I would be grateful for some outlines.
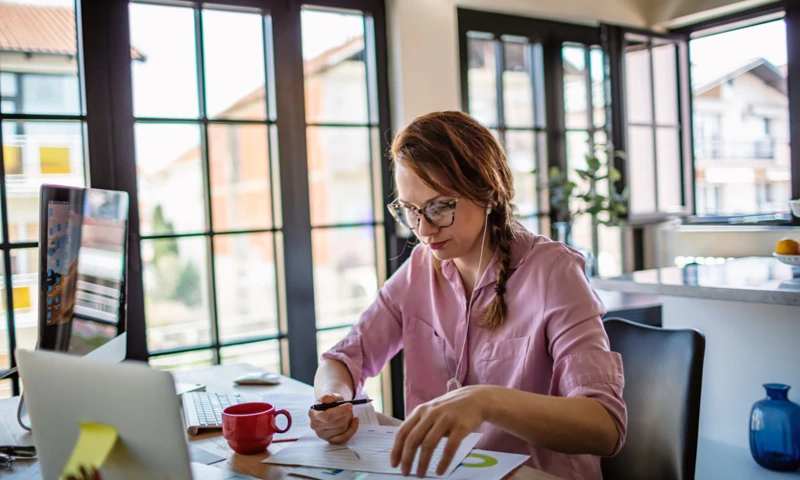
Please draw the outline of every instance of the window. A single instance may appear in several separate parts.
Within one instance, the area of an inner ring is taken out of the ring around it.
[[[282,298],[278,284],[282,275],[282,221],[280,211],[279,161],[272,66],[271,18],[267,12],[131,3],[129,10],[132,48],[147,54],[147,61],[132,63],[138,195],[148,351],[154,366],[173,368],[246,360],[281,370],[281,340],[286,336],[280,320]]]
[[[686,51],[685,43],[668,38],[632,33],[626,33],[624,50],[626,102],[625,116],[627,123],[626,171],[630,188],[630,217],[635,218],[661,218],[665,215],[683,214],[687,213],[683,178],[685,150],[689,140],[683,129],[685,115],[681,101],[680,60]],[[704,126],[713,139],[713,126]]]
[[[0,29],[0,122],[2,129],[2,171],[5,188],[0,195],[0,207],[2,211],[2,259],[0,263],[0,293],[3,318],[0,322],[0,371],[14,365],[9,353],[16,348],[32,348],[37,341],[38,321],[37,285],[38,277],[38,257],[37,253],[39,210],[38,191],[42,183],[85,186],[86,156],[84,151],[86,118],[81,95],[80,57],[74,3],[66,1],[44,6],[40,2],[28,0],[14,3],[0,2],[0,17],[17,19],[9,29]],[[19,393],[18,379],[0,381],[0,397]],[[46,22],[58,35],[40,36],[33,26]]]
[[[713,33],[698,31],[690,42],[693,114],[695,126],[695,180],[698,193],[696,209],[697,216],[732,216],[768,213],[788,215],[792,176],[790,144],[786,22],[781,18],[742,28]],[[715,191],[715,202],[699,197],[701,189]]]
[[[161,368],[178,369],[221,363],[249,362],[311,382],[317,363],[316,355],[340,340],[372,301],[387,275],[386,232],[394,234],[384,215],[387,174],[381,162],[388,129],[384,58],[377,54],[383,33],[382,10],[340,10],[275,2],[273,10],[242,8],[233,0],[217,5],[131,2],[129,12],[136,160],[136,190],[143,275],[143,290],[149,362]],[[382,378],[367,382],[368,394],[382,402]],[[302,44],[273,48],[275,41],[288,35],[302,37]],[[136,52],[147,60],[136,62]]]
[[[505,35],[496,40],[492,34],[470,31],[466,38],[469,55],[468,79],[469,95],[469,113],[490,129],[506,147],[508,163],[514,174],[516,196],[514,200],[517,207],[520,220],[537,232],[546,230],[547,211],[541,208],[542,203],[537,188],[535,171],[545,171],[547,162],[543,89],[542,44],[530,42],[528,38]]]
[[[546,173],[551,165],[567,170],[570,179],[584,186],[575,169],[586,168],[586,155],[592,153],[606,163],[610,146],[607,136],[606,111],[609,105],[606,92],[605,57],[600,45],[600,31],[595,28],[459,9],[459,23],[462,69],[462,104],[471,115],[492,130],[505,147],[508,161],[514,175],[516,195],[514,201],[519,210],[519,220],[532,232],[552,235],[550,208],[546,188]],[[619,229],[594,224],[587,214],[572,223],[572,243],[587,255],[590,274],[613,275],[622,271],[621,240]],[[608,190],[607,185],[600,185],[600,189]]]
[[[344,337],[350,328],[374,300],[386,277],[384,218],[386,196],[382,194],[381,160],[375,53],[370,41],[375,36],[373,18],[360,12],[321,10],[306,6],[301,13],[303,46],[306,135],[314,286],[318,353],[323,353]],[[365,388],[380,410],[382,406],[382,380],[380,376],[367,382]]]

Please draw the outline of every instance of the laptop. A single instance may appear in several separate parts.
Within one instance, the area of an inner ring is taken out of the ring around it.
[[[117,429],[119,440],[101,469],[104,480],[168,478],[172,480],[211,479],[235,479],[250,478],[214,467],[198,464],[190,464],[186,435],[182,427],[180,407],[171,373],[154,370],[145,364],[101,362],[69,355],[44,351],[30,351],[19,349],[16,354],[25,388],[42,478],[49,479],[59,478],[79,436],[79,422],[93,422],[113,426]]]

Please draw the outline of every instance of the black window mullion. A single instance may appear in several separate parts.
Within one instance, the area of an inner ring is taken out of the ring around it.
[[[220,347],[217,304],[216,299],[216,284],[214,246],[213,235],[205,238],[207,246],[207,277],[208,299],[210,312],[212,356],[214,364],[220,364]],[[205,71],[203,24],[202,8],[194,8],[195,33],[199,112],[202,119],[207,120],[206,104]],[[211,190],[209,147],[209,133],[208,122],[204,121],[201,126],[200,145],[202,172],[204,183],[204,199],[207,230],[213,231],[213,217],[211,201],[212,197]]]
[[[272,81],[272,37],[271,18],[267,12],[262,12],[262,47],[264,59],[265,99],[266,114],[267,156],[266,160],[268,164],[270,197],[270,213],[272,221],[272,228],[277,230],[276,213],[276,200],[275,184],[273,164],[273,141],[270,129],[271,112],[274,107],[272,92],[274,85]],[[281,308],[280,270],[281,266],[278,256],[277,234],[274,230],[270,236],[274,263],[275,309],[278,330],[281,340],[285,332],[281,329],[283,322]],[[282,347],[279,340],[279,366],[281,373],[285,373],[284,357],[281,353]]]
[[[271,11],[274,37],[273,44],[282,46],[274,51],[276,90],[283,93],[277,96],[276,106],[279,143],[281,150],[280,177],[281,189],[283,193],[282,208],[285,266],[286,309],[287,315],[290,370],[292,378],[312,384],[317,367],[316,322],[313,284],[313,270],[309,194],[306,136],[303,63],[297,60],[302,58],[302,30],[300,14],[300,5],[296,2],[282,2]]]
[[[8,216],[6,182],[4,159],[4,149],[0,148],[0,178],[3,180],[0,183],[0,207],[3,239],[4,243],[3,254],[4,270],[6,317],[9,353],[9,368],[16,368],[16,363],[14,353],[16,349],[16,337],[13,298],[13,284],[11,279],[12,275],[10,249],[8,245]],[[17,373],[11,377],[12,389],[12,395],[19,395],[19,379]],[[0,128],[0,145],[4,145],[2,128]]]
[[[495,57],[495,71],[496,93],[497,126],[502,143],[505,144],[505,130],[506,124],[504,106],[504,91],[503,78],[505,59],[504,57],[505,51],[504,43],[500,37],[496,37],[493,42],[493,46]]]
[[[789,105],[789,120],[790,124],[789,133],[790,142],[791,199],[800,198],[800,4],[796,2],[786,2],[785,18],[787,41],[787,62]],[[800,224],[800,219],[793,217],[794,224]]]
[[[657,138],[656,115],[655,78],[653,52],[653,42],[651,37],[647,43],[648,58],[650,75],[651,111],[651,122],[653,157],[653,166],[655,206],[655,213],[661,213],[659,197],[658,172],[658,157]]]

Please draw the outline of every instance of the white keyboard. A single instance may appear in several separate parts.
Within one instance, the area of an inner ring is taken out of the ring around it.
[[[247,402],[247,399],[240,394],[236,393],[194,392],[190,392],[182,395],[183,409],[188,435],[196,435],[204,430],[219,429],[222,425],[222,410],[231,405]]]

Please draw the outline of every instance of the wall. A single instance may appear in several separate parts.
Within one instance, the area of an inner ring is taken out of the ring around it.
[[[646,26],[646,21],[637,0],[609,0],[601,2],[589,0],[493,0],[388,0],[389,60],[393,123],[395,129],[399,129],[418,115],[437,110],[460,110],[459,56],[458,52],[457,7],[461,7],[579,23],[593,24],[600,21],[642,27]]]
[[[762,5],[775,2],[777,0],[638,0],[639,6],[644,13],[648,25],[655,27],[672,27],[709,19],[717,16],[724,15],[756,7]]]
[[[663,314],[664,327],[673,329],[694,328],[704,333],[706,340],[700,414],[699,437],[745,448],[749,447],[748,420],[752,404],[766,397],[763,383],[785,383],[795,388],[800,382],[800,371],[796,367],[800,359],[796,339],[800,336],[799,307],[679,297],[664,297]],[[793,390],[789,397],[797,400]]]

